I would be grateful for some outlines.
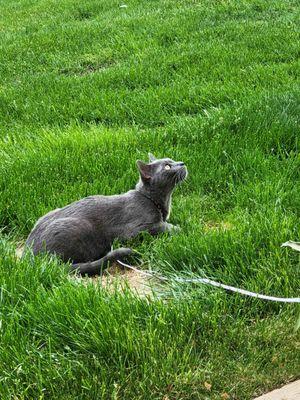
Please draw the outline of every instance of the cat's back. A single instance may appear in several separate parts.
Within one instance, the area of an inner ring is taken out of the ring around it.
[[[70,217],[68,216],[74,217],[76,216],[94,220],[100,217],[103,213],[105,214],[111,212],[116,209],[121,208],[125,205],[128,200],[127,192],[125,194],[105,196],[106,195],[95,195],[89,196],[74,202],[64,207],[59,211],[57,216]]]
[[[114,195],[110,196],[100,195],[92,195],[73,202],[61,208],[59,208],[50,211],[38,219],[33,229],[35,229],[40,226],[49,224],[56,219],[71,217],[91,219],[95,219],[103,212],[107,212],[113,208],[122,206],[126,201],[126,194],[120,195]]]

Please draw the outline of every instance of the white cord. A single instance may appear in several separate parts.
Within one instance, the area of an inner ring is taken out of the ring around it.
[[[207,278],[181,278],[173,277],[172,280],[183,283],[201,283],[210,285],[216,287],[223,288],[223,289],[242,294],[248,296],[265,300],[288,303],[300,303],[300,298],[286,298],[270,296],[253,292],[246,290],[227,285],[223,284]],[[119,260],[116,261],[121,265],[138,273],[154,278],[156,278],[162,281],[169,281],[172,279],[163,276],[154,274],[149,271],[144,271],[134,267]]]

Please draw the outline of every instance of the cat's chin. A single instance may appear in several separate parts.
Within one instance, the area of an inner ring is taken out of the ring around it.
[[[188,175],[188,172],[186,167],[183,167],[178,171],[177,176],[177,184],[180,184],[185,181]]]

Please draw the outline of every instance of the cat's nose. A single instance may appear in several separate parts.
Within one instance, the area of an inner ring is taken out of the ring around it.
[[[178,164],[177,162],[178,166],[184,166],[186,164],[183,162],[178,162]]]

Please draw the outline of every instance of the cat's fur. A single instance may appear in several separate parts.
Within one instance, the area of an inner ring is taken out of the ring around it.
[[[108,261],[113,261],[131,254],[131,249],[123,248],[111,251],[111,245],[115,239],[130,239],[142,231],[147,231],[154,235],[160,232],[170,231],[178,228],[166,222],[169,215],[171,203],[171,195],[175,185],[187,177],[187,171],[183,162],[176,162],[167,158],[158,160],[149,154],[150,159],[148,164],[141,161],[136,161],[140,174],[140,179],[135,188],[121,195],[105,196],[97,195],[84,198],[64,207],[51,211],[37,221],[26,242],[25,249],[30,247],[33,253],[47,252],[57,254],[63,261],[72,261],[72,269],[84,274],[97,274]]]

